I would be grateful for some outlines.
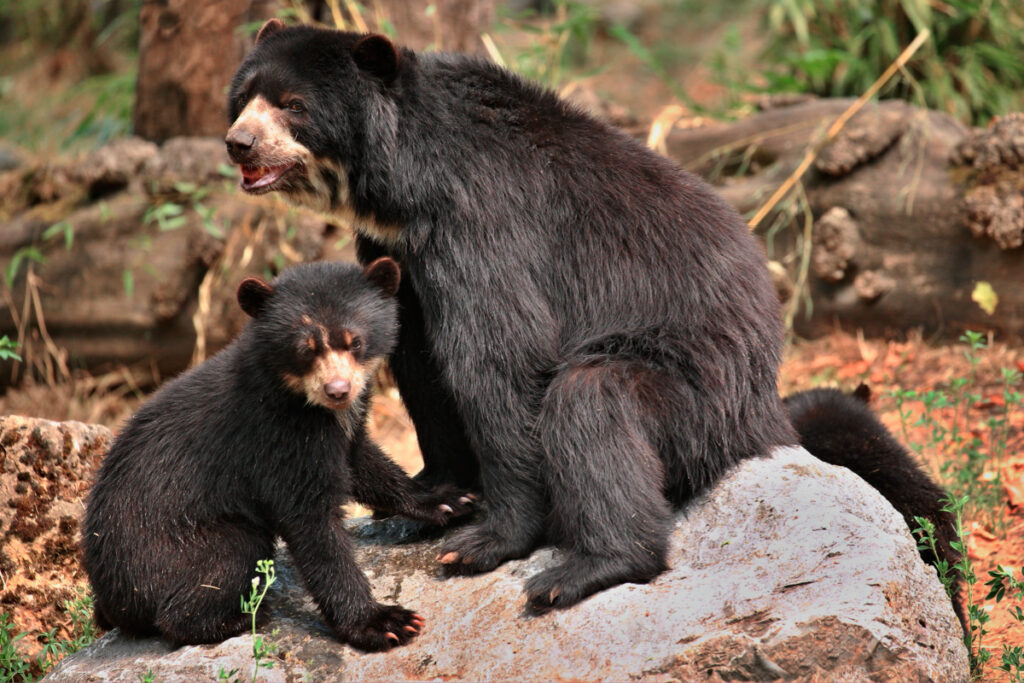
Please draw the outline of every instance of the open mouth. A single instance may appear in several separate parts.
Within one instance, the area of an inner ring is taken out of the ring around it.
[[[277,166],[253,166],[241,165],[242,178],[241,185],[242,189],[248,192],[265,192],[271,190],[273,184],[284,176],[289,170],[295,166],[295,161]]]

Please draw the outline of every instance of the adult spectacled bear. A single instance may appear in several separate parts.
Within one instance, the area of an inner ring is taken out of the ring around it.
[[[672,513],[742,460],[798,441],[775,389],[782,337],[779,309],[761,249],[738,214],[702,180],[541,88],[487,61],[456,55],[414,53],[379,35],[363,35],[269,21],[234,77],[228,102],[233,123],[226,137],[229,155],[241,168],[243,189],[252,193],[279,191],[295,203],[353,220],[363,263],[387,255],[400,262],[404,275],[399,293],[401,332],[390,364],[414,422],[426,464],[420,481],[480,486],[487,514],[445,539],[439,559],[453,572],[482,572],[552,541],[565,550],[565,562],[528,580],[527,596],[534,608],[566,607],[612,584],[649,581],[664,569]]]

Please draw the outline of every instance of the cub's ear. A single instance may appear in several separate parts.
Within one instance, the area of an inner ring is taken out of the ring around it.
[[[362,70],[380,79],[386,84],[390,84],[397,76],[399,65],[399,53],[394,44],[385,36],[378,34],[370,34],[360,39],[353,48],[352,56],[357,66]]]
[[[398,264],[390,258],[386,257],[376,259],[364,269],[364,276],[371,282],[377,286],[389,297],[393,296],[397,293],[400,281],[400,270]]]
[[[853,396],[866,404],[870,403],[872,396],[872,392],[869,386],[862,382],[858,386],[852,393]]]
[[[257,34],[255,42],[257,44],[262,40],[282,29],[285,28],[285,24],[278,18],[271,18],[265,22]]]
[[[249,277],[240,283],[237,293],[237,300],[242,310],[253,318],[257,318],[262,311],[267,301],[274,291],[272,286],[257,277]]]

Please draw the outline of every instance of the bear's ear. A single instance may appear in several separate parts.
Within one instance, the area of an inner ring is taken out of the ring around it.
[[[869,386],[865,383],[861,382],[852,394],[854,397],[866,404],[870,403],[872,396],[872,392]]]
[[[265,22],[257,34],[255,42],[256,44],[285,27],[284,23],[279,18],[271,18]]]
[[[399,64],[399,56],[397,48],[387,37],[379,34],[371,34],[362,38],[355,44],[352,54],[356,65],[362,70],[380,79],[386,84],[390,84],[397,76]]]
[[[267,301],[274,291],[272,286],[257,277],[249,277],[240,283],[237,294],[237,300],[242,310],[253,318],[257,318],[262,311]]]
[[[364,269],[364,276],[371,282],[377,286],[389,297],[393,296],[397,293],[400,281],[400,270],[398,264],[390,258],[386,257],[376,259]]]

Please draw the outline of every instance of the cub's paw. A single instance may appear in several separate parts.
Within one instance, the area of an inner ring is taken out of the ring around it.
[[[491,571],[504,562],[513,559],[525,557],[531,552],[535,544],[527,541],[517,543],[494,533],[490,525],[479,524],[464,529],[454,534],[443,543],[437,557],[448,574],[473,574]]]
[[[356,648],[367,652],[386,651],[408,642],[422,631],[425,621],[420,615],[396,605],[392,606],[377,604],[373,613],[364,623],[357,627],[346,629],[338,629],[339,638]]]
[[[408,517],[421,521],[442,526],[448,524],[451,520],[469,515],[476,510],[479,499],[479,495],[459,489],[452,485],[443,485],[431,490],[423,490],[416,495],[413,508],[406,513]]]

